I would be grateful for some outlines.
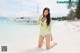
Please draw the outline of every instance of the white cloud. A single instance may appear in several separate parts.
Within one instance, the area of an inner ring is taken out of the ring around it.
[[[65,4],[57,4],[57,1],[59,0],[39,0],[39,2],[41,5],[40,4],[40,8],[42,11],[45,7],[49,7],[51,12],[52,16],[58,16],[67,15],[69,11],[67,8],[67,5]],[[42,12],[41,10],[40,13]],[[54,15],[55,14],[57,15]]]
[[[57,4],[56,1],[58,0],[0,0],[0,17],[1,15],[4,16],[34,16],[35,15],[36,17],[37,13],[37,3],[38,1],[39,9],[39,15],[43,13],[42,12],[45,7],[49,7],[51,12],[51,15],[54,16],[59,16],[66,15],[68,12],[67,6],[64,4]]]

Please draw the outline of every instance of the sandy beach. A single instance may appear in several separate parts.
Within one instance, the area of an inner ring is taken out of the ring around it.
[[[4,22],[3,24],[1,22],[0,24],[1,24],[3,25],[0,25],[0,53],[80,53],[80,27],[79,27],[80,25],[80,21],[71,21],[73,22],[65,21],[52,21],[52,35],[54,39],[53,40],[58,43],[57,45],[49,50],[48,51],[45,47],[45,43],[42,48],[38,48],[37,46],[39,34],[39,25],[33,25],[19,24],[18,23],[16,24],[12,22],[10,23],[6,23],[6,26]],[[7,52],[1,52],[1,46],[7,46]],[[79,24],[77,24],[78,22]]]

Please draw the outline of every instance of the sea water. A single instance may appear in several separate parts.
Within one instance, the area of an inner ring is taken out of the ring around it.
[[[28,25],[24,23],[18,23],[14,21],[4,20],[0,20],[0,45],[6,45],[8,43],[13,42],[22,38],[27,38],[31,36],[32,36],[35,32],[36,34],[39,29],[38,25]],[[35,29],[36,29],[36,30],[35,31]]]

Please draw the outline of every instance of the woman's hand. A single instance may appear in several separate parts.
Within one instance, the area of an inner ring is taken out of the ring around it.
[[[43,22],[44,21],[43,16],[43,14],[42,14],[39,19]]]
[[[40,17],[41,20],[43,17],[43,13]]]

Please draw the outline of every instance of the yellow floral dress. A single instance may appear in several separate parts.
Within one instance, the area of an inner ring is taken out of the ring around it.
[[[43,22],[39,19],[38,23],[40,24],[40,35],[44,36],[52,34],[51,33],[51,22],[48,27],[46,21],[46,20]]]

